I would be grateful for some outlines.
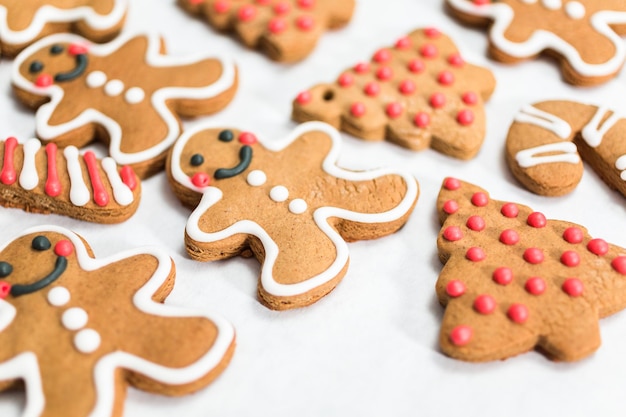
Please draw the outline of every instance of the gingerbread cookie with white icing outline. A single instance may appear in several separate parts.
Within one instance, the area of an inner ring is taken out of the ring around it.
[[[626,58],[626,46],[620,36],[626,34],[626,3],[622,0],[446,0],[446,4],[454,16],[466,23],[482,26],[489,26],[489,53],[496,60],[507,63],[514,63],[533,58],[541,54],[556,56],[560,64],[564,79],[573,85],[582,86],[594,85],[608,81],[620,71]]]
[[[437,242],[441,261],[445,264],[435,287],[439,301],[446,308],[441,327],[440,344],[444,353],[454,358],[475,362],[503,359],[537,348],[554,360],[575,361],[592,354],[600,345],[599,319],[615,313],[626,308],[626,249],[608,243],[602,239],[592,238],[584,227],[564,221],[547,219],[543,214],[523,205],[491,199],[485,190],[454,178],[447,178],[443,183],[437,202],[437,208],[442,226]]]
[[[229,258],[237,255],[248,256],[254,255],[262,264],[258,289],[259,299],[271,309],[281,310],[305,306],[314,303],[334,289],[347,272],[349,257],[346,241],[373,239],[394,233],[405,224],[417,200],[419,192],[417,181],[410,175],[389,169],[359,172],[345,170],[335,165],[339,154],[340,134],[330,126],[319,122],[312,122],[298,126],[288,137],[277,141],[260,143],[254,134],[237,130],[201,127],[184,133],[174,146],[168,159],[168,176],[174,192],[184,204],[195,209],[187,222],[185,237],[187,251],[194,260],[207,261]]]
[[[178,0],[178,4],[190,14],[203,17],[217,30],[234,32],[240,41],[248,47],[258,49],[274,60],[284,62],[294,62],[302,59],[311,53],[320,38],[326,30],[339,28],[346,25],[351,19],[355,4],[355,0],[182,0]]]
[[[23,49],[41,38],[56,33],[72,32],[83,36],[95,42],[106,42],[118,35],[124,22],[128,5],[128,0],[0,0],[0,51],[3,56],[14,57]]]
[[[163,301],[173,288],[175,269],[172,259],[159,248],[144,248],[122,252],[106,258],[95,258],[88,244],[76,234],[56,226],[45,226],[27,230],[0,249],[0,391],[17,387],[23,382],[26,390],[26,405],[24,416],[66,417],[71,416],[121,417],[127,386],[165,395],[182,395],[193,392],[207,385],[225,369],[233,353],[235,336],[232,326],[220,317],[179,307],[163,305]]]
[[[60,34],[45,38],[23,51],[15,60],[12,73],[12,81],[17,97],[28,106],[36,109],[36,135],[44,141],[57,143],[61,147],[72,145],[80,147],[97,140],[107,143],[110,156],[121,165],[130,165],[142,179],[162,169],[168,150],[182,131],[179,117],[192,117],[214,113],[227,105],[234,95],[237,85],[237,73],[235,65],[228,59],[203,53],[185,57],[172,57],[164,55],[162,39],[152,34],[122,36],[110,43],[101,45],[93,44],[76,35]]]
[[[75,146],[69,146],[61,150],[53,143],[48,143],[44,148],[38,139],[30,139],[20,145],[15,137],[10,137],[0,143],[0,205],[7,207],[16,207],[30,212],[59,214],[87,221],[102,223],[117,223],[128,219],[138,208],[141,192],[140,182],[130,166],[119,167],[110,156],[99,161],[91,150],[81,155]]]
[[[300,122],[314,120],[323,121],[362,139],[373,141],[387,140],[412,150],[420,150],[430,147],[454,158],[469,159],[477,154],[484,140],[486,127],[484,104],[495,88],[495,80],[490,70],[467,63],[462,57],[451,39],[435,28],[418,29],[398,40],[393,47],[379,49],[374,53],[370,63],[362,62],[343,72],[334,83],[317,85],[299,94],[293,102],[292,118]]]
[[[529,190],[540,195],[555,196],[569,193],[577,186],[583,175],[583,160],[590,165],[609,186],[626,196],[626,143],[623,139],[626,128],[626,116],[602,106],[596,106],[570,101],[546,101],[525,106],[519,111],[508,133],[506,143],[506,160],[514,176]]]

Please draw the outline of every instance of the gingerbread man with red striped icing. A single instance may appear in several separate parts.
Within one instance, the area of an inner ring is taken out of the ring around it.
[[[398,40],[393,47],[379,49],[374,53],[370,62],[362,62],[344,71],[333,84],[321,84],[299,94],[293,103],[293,118],[297,121],[321,120],[360,138],[372,141],[387,140],[413,150],[420,150],[430,147],[447,155],[462,159],[469,159],[475,156],[483,143],[485,132],[485,112],[483,106],[495,87],[495,79],[489,70],[465,62],[450,38],[434,28],[419,29]]]
[[[538,347],[552,359],[562,361],[576,361],[592,353],[601,345],[598,320],[626,308],[626,250],[598,238],[592,238],[584,227],[564,221],[549,220],[541,213],[519,204],[494,200],[481,188],[454,178],[446,178],[436,202],[442,227],[437,241],[440,259],[445,264],[436,285],[438,300],[446,308],[440,334],[440,345],[445,354],[458,359],[475,362],[504,359]]]
[[[212,26],[221,31],[232,31],[247,47],[259,49],[272,59],[277,61],[288,62],[298,61],[310,54],[324,31],[341,27],[347,24],[351,18],[355,4],[355,0],[184,0],[178,0],[179,5],[193,15],[203,16]]]

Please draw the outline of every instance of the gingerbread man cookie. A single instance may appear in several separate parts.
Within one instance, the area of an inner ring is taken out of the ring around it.
[[[514,175],[526,188],[540,195],[557,196],[571,192],[579,183],[583,174],[582,160],[586,161],[610,187],[619,191],[622,195],[626,196],[626,144],[623,139],[626,128],[626,118],[619,112],[600,106],[589,105],[571,101],[546,101],[523,107],[516,116],[507,136],[506,147],[507,162]]]
[[[555,55],[560,62],[564,79],[573,85],[586,86],[602,83],[614,77],[621,68],[626,58],[626,47],[620,36],[626,34],[626,3],[622,0],[446,0],[447,4],[455,16],[465,22],[482,26],[490,25],[489,36],[489,52],[498,61],[512,63],[532,58],[540,54]]]
[[[173,287],[175,271],[172,259],[158,249],[131,250],[105,259],[96,259],[84,240],[72,232],[52,226],[28,230],[0,250],[0,390],[15,387],[20,380],[24,382],[27,396],[25,416],[121,416],[126,387],[132,385],[142,390],[171,395],[183,395],[203,387],[213,380],[228,364],[234,348],[234,329],[222,318],[161,304]]]
[[[19,99],[31,107],[36,108],[36,135],[46,142],[54,142],[62,147],[70,145],[83,146],[95,139],[109,144],[109,154],[121,165],[131,165],[142,179],[162,169],[168,149],[182,132],[178,116],[190,117],[212,113],[222,108],[231,100],[237,85],[236,68],[230,60],[203,55],[190,57],[170,57],[163,55],[160,37],[152,35],[125,36],[105,45],[94,45],[75,35],[59,34],[45,38],[23,51],[15,60],[12,75],[14,88]]]
[[[445,265],[436,284],[437,295],[441,304],[446,307],[440,334],[441,349],[449,356],[468,361],[486,361],[507,358],[538,347],[551,358],[562,361],[574,361],[589,355],[600,346],[598,319],[626,308],[626,250],[589,235],[584,227],[568,222],[547,219],[543,214],[523,205],[492,200],[482,188],[448,177],[444,182],[438,198],[437,207],[443,226],[438,238],[439,257]]]
[[[370,63],[362,62],[343,72],[335,83],[318,85],[299,94],[293,103],[293,118],[297,121],[321,120],[356,136],[368,140],[387,140],[413,150],[421,150],[429,146],[447,155],[462,159],[472,158],[479,150],[485,137],[485,115],[483,104],[490,96],[495,86],[495,79],[489,70],[466,63],[451,40],[435,28],[419,29],[400,39],[391,48],[383,48],[375,52]]]
[[[128,0],[0,0],[0,52],[5,56],[13,57],[26,47],[41,38],[54,33],[69,32],[74,32],[96,42],[106,42],[114,38],[121,30],[128,6]]]
[[[249,256],[253,254],[262,264],[258,291],[261,301],[272,309],[282,310],[312,304],[332,290],[346,273],[349,259],[346,242],[381,237],[397,231],[406,221],[418,198],[418,184],[412,176],[391,170],[357,172],[344,170],[335,165],[339,152],[340,134],[330,126],[318,121],[298,126],[290,136],[280,141],[259,143],[253,133],[234,130],[200,128],[183,134],[172,149],[168,162],[168,175],[174,191],[184,204],[196,208],[187,222],[185,237],[187,250],[192,258],[203,261],[222,259],[238,255]]]
[[[318,40],[326,30],[341,27],[347,24],[351,18],[355,4],[355,0],[183,0],[178,0],[178,4],[193,15],[203,16],[212,26],[221,31],[232,31],[248,47],[262,50],[267,56],[276,61],[289,62],[301,60],[313,50]]]
[[[61,214],[83,220],[102,223],[116,223],[126,220],[136,211],[139,203],[141,190],[140,183],[130,166],[118,167],[112,158],[97,159],[92,151],[88,151],[81,155],[75,146],[69,146],[62,150],[58,149],[56,144],[48,143],[44,148],[38,139],[30,139],[20,145],[15,137],[11,137],[4,141],[0,141],[0,204],[6,207],[17,207],[32,212]]]

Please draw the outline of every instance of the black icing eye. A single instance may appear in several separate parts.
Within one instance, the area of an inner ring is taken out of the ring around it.
[[[195,167],[202,165],[204,163],[204,159],[202,155],[200,154],[195,154],[191,157],[190,162],[190,164]]]
[[[29,72],[34,74],[40,72],[44,67],[43,63],[40,61],[36,60],[32,62],[29,67]]]
[[[63,52],[64,48],[62,45],[56,44],[50,47],[50,54],[55,55],[57,55]]]
[[[44,236],[36,236],[32,241],[32,248],[38,251],[42,251],[47,250],[51,248],[51,244],[49,240]]]
[[[234,135],[232,131],[230,130],[224,130],[220,132],[218,138],[219,140],[225,142],[229,142],[233,140],[234,139]]]
[[[2,261],[1,263],[0,261],[0,278],[3,278],[8,276],[12,273],[13,269],[12,265],[6,262]]]

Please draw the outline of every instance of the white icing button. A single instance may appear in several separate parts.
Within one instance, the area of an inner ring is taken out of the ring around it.
[[[561,8],[562,7],[562,3],[561,0],[542,0],[544,7],[545,7],[552,10],[557,10]]]
[[[581,19],[585,16],[586,12],[584,5],[577,1],[571,1],[566,4],[565,7],[566,14],[573,19]]]
[[[70,299],[70,292],[64,287],[55,287],[51,289],[48,293],[47,298],[51,305],[59,307],[64,305],[68,303]]]
[[[87,324],[88,318],[86,311],[81,308],[74,307],[65,311],[62,316],[62,322],[65,328],[69,330],[77,330],[83,328]]]
[[[291,212],[295,214],[300,214],[304,213],[307,209],[307,204],[304,200],[300,199],[295,199],[290,202],[289,207],[290,212]]]
[[[74,343],[76,348],[83,353],[91,353],[98,349],[101,342],[101,338],[98,332],[92,329],[84,329],[77,333],[74,339]]]
[[[270,191],[270,197],[273,201],[277,202],[281,202],[285,201],[289,197],[289,193],[286,187],[280,185],[273,187]]]
[[[107,82],[104,88],[105,93],[110,96],[116,96],[120,94],[121,94],[124,89],[124,85],[122,81],[115,79],[108,82]]]
[[[141,102],[145,98],[145,94],[144,90],[138,87],[133,87],[129,89],[128,89],[125,94],[125,99],[128,103],[133,104],[135,104]]]
[[[90,73],[89,73],[86,79],[86,82],[89,87],[94,88],[100,87],[104,85],[106,83],[107,79],[107,78],[104,72],[100,71],[94,71]]]
[[[251,186],[258,186],[263,185],[266,181],[267,180],[266,175],[263,171],[259,170],[253,170],[248,174],[247,179],[247,183]]]

